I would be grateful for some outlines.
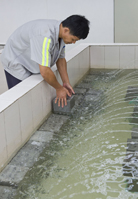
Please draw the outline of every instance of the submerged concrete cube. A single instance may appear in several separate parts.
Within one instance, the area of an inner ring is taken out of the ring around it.
[[[133,128],[131,134],[132,139],[138,139],[138,128]]]
[[[0,186],[0,199],[12,199],[16,197],[14,197],[16,194],[16,189],[15,189],[11,187],[5,186]]]
[[[67,106],[64,105],[63,109],[60,103],[60,106],[58,106],[58,102],[56,103],[55,104],[55,99],[57,98],[54,98],[52,102],[53,110],[54,113],[63,114],[70,114],[71,112],[71,110],[75,104],[75,96],[71,96],[73,97],[67,98]]]
[[[127,142],[127,148],[128,146],[127,151],[132,151],[133,152],[138,151],[138,139],[128,139]]]
[[[138,97],[138,86],[128,86],[128,87],[125,99],[127,101],[131,100],[137,97]]]
[[[5,169],[0,173],[0,184],[6,185],[10,185],[9,186],[13,183],[15,185],[16,185],[22,180],[29,169],[28,167],[23,167],[15,165],[9,165],[11,164],[7,165]]]
[[[53,132],[58,132],[64,123],[66,123],[67,119],[68,121],[69,116],[62,115],[52,114],[51,114],[49,118],[45,121],[39,129],[39,131],[47,131],[51,132],[55,133]]]
[[[97,95],[95,96],[103,95],[103,91],[99,90],[96,90],[91,88],[85,93],[88,95]]]

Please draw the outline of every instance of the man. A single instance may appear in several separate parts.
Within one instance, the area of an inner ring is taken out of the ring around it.
[[[52,86],[56,89],[56,98],[55,102],[56,104],[58,99],[58,106],[63,105],[61,106],[67,105],[67,101],[66,96],[71,96],[74,91],[70,84],[67,72],[67,66],[65,58],[65,44],[70,44],[75,42],[81,39],[85,39],[89,32],[89,21],[85,17],[78,15],[73,15],[62,21],[41,19],[32,21],[25,24],[20,27],[12,34],[8,40],[4,49],[1,56],[1,60],[5,71],[8,87],[11,88],[17,84],[31,75],[40,73],[46,82]],[[50,68],[56,63],[60,75],[63,82],[63,86],[59,84],[52,70]]]

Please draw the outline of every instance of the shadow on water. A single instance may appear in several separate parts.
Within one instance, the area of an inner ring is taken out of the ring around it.
[[[29,170],[22,182],[18,186],[16,198],[25,199],[30,198],[41,199],[45,198],[50,199],[65,199],[71,198],[75,199],[92,198],[94,199],[99,198],[106,199],[117,198],[138,198],[138,194],[132,192],[138,192],[138,183],[137,179],[138,175],[137,170],[137,161],[136,151],[132,150],[132,145],[137,144],[130,140],[133,127],[138,129],[137,110],[134,115],[134,108],[137,104],[129,102],[137,95],[131,91],[129,96],[126,96],[129,86],[134,87],[138,84],[138,72],[135,70],[93,70],[78,84],[83,86],[87,84],[86,92],[82,94],[76,95],[78,100],[67,123],[63,125],[58,134],[55,133],[53,138],[48,147],[45,148],[35,165]]]

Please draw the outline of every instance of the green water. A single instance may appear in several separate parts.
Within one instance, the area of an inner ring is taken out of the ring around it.
[[[128,185],[127,180],[132,180],[132,177],[123,176],[122,165],[123,161],[126,155],[127,139],[131,137],[131,133],[133,126],[137,127],[138,124],[131,119],[133,119],[132,115],[134,107],[134,104],[129,104],[129,101],[125,101],[126,92],[128,86],[138,86],[138,72],[133,70],[121,71],[117,70],[97,72],[100,73],[104,73],[102,76],[97,74],[93,75],[91,80],[89,74],[85,79],[86,82],[88,78],[90,83],[94,89],[102,90],[103,92],[102,96],[98,98],[96,104],[93,105],[90,101],[88,103],[83,96],[80,103],[67,123],[61,128],[60,133],[55,135],[49,146],[44,150],[36,164],[27,174],[24,179],[19,185],[17,198],[36,199],[86,199],[111,199],[115,198],[122,199],[134,199],[138,198],[138,193],[135,193],[127,189]]]

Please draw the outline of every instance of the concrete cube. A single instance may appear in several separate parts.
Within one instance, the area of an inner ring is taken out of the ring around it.
[[[28,167],[28,168],[32,167],[37,160],[39,156],[46,146],[47,146],[45,142],[28,141],[28,142],[17,154],[12,160],[10,163],[10,165],[14,165],[22,167]]]
[[[74,92],[75,92],[75,94],[79,95],[78,94],[83,94],[84,95],[86,93],[86,89],[83,88],[74,88]],[[76,96],[76,95],[75,95]]]
[[[43,131],[36,131],[32,137],[31,136],[30,140],[40,142],[50,142],[52,140],[53,136],[53,132]]]
[[[138,87],[137,86],[133,87],[135,86],[128,86],[128,87],[125,99],[127,101],[133,100],[134,98],[138,97]],[[137,100],[136,102],[138,103]]]
[[[94,95],[98,96],[103,94],[103,91],[100,90],[96,90],[91,88],[85,93],[87,94]]]
[[[133,152],[138,151],[138,139],[128,139],[127,142],[127,148],[128,146],[127,151],[132,151]]]
[[[138,128],[133,128],[131,134],[132,139],[138,139]]]
[[[68,120],[69,116],[67,116],[63,115],[51,114],[49,118],[45,121],[39,129],[39,131],[47,131],[54,132],[58,132],[64,123]]]
[[[67,114],[71,113],[71,110],[75,104],[75,96],[73,95],[72,97],[68,98],[67,99],[67,105],[66,106],[64,105],[63,109],[60,103],[60,106],[58,106],[58,100],[56,104],[55,102],[55,98],[56,99],[55,97],[52,102],[53,107],[53,111],[54,113],[63,114]]]
[[[92,83],[90,82],[88,83],[82,82],[75,87],[77,88],[86,88],[84,89],[92,88]]]
[[[13,184],[16,185],[22,180],[29,169],[30,168],[24,167],[22,167],[14,165],[7,165],[4,170],[0,173],[0,184],[4,183],[3,184],[5,185],[6,184],[10,186]]]
[[[13,199],[16,194],[16,189],[12,188],[13,187],[4,186],[0,186],[0,199]]]

